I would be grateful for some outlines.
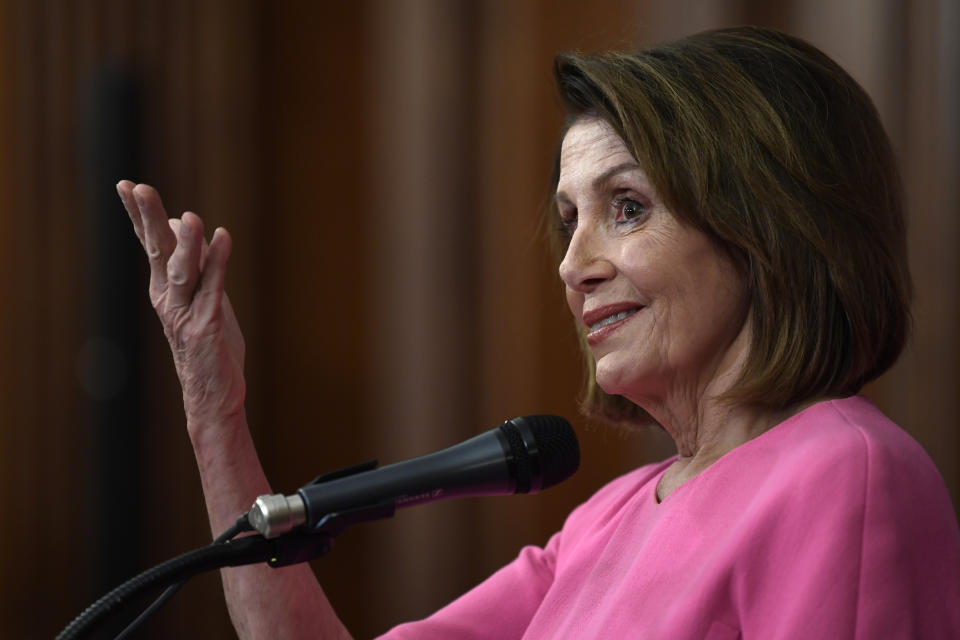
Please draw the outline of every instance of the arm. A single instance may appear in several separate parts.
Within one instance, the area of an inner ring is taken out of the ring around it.
[[[485,640],[491,638],[520,638],[525,633],[553,582],[556,566],[556,558],[561,536],[560,532],[553,536],[545,548],[530,546],[524,548],[515,560],[498,571],[474,588],[427,618],[419,621],[397,625],[379,640]]]
[[[158,193],[151,187],[122,180],[116,187],[150,263],[150,299],[162,323],[172,351],[182,390],[189,437],[197,460],[210,523],[215,535],[228,528],[258,495],[271,492],[254,447],[244,412],[245,383],[243,377],[244,341],[223,285],[232,240],[225,229],[217,229],[207,245],[202,220],[188,211],[180,220],[168,219]],[[298,638],[349,638],[308,564],[275,570],[263,565],[221,570],[227,604],[233,624],[241,638],[293,639]]]

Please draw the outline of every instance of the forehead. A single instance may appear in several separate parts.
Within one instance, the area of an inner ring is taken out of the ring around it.
[[[603,172],[606,168],[634,160],[632,155],[621,138],[606,121],[599,119],[584,119],[577,122],[570,127],[563,139],[560,157],[560,175],[558,190],[564,190],[564,186]]]

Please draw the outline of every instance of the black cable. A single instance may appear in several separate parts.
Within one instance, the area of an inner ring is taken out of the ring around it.
[[[238,566],[266,561],[275,555],[275,544],[259,536],[252,536],[228,541],[242,530],[251,530],[248,524],[241,522],[246,516],[242,516],[233,526],[222,534],[213,544],[184,554],[142,573],[105,595],[79,615],[57,636],[55,640],[78,640],[87,636],[115,609],[131,598],[149,590],[159,583],[167,585],[184,582],[191,577],[203,572],[228,566]],[[129,626],[122,632],[132,631]],[[155,611],[160,607],[150,607]]]
[[[168,587],[157,599],[124,629],[116,636],[114,640],[126,640],[169,600],[186,584],[186,579]]]
[[[186,579],[170,586],[134,620],[113,639],[115,640],[126,640],[167,602],[187,583]],[[247,513],[238,518],[236,522],[213,541],[213,545],[222,544],[229,541],[241,532],[251,531],[252,527],[249,523]]]

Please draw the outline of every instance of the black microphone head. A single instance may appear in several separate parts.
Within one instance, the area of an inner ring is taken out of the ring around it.
[[[550,415],[534,415],[515,418],[504,423],[500,427],[509,442],[514,465],[517,485],[516,493],[532,493],[552,486],[568,478],[578,469],[580,456],[578,440],[569,422],[562,417]]]

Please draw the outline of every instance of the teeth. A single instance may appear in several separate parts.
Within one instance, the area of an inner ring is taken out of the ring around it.
[[[591,331],[595,331],[605,326],[622,320],[636,313],[637,309],[633,309],[620,312],[614,315],[608,317],[598,322],[590,327]]]

